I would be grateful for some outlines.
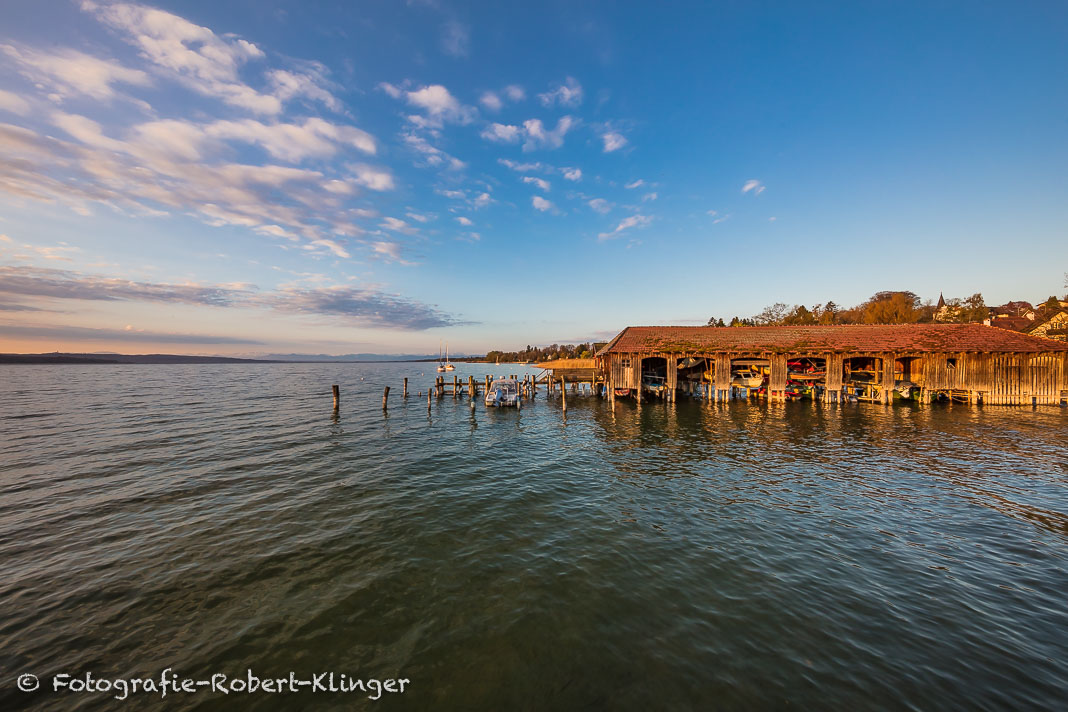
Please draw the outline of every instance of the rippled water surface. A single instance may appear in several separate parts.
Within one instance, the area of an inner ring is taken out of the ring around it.
[[[567,420],[544,391],[525,409],[495,411],[447,397],[426,408],[429,364],[0,367],[0,708],[5,709],[525,709],[934,709],[1064,709],[1068,686],[1068,408],[787,404],[609,403],[569,394]],[[31,672],[47,685],[58,672],[111,678],[156,677],[167,667],[187,677],[336,673],[365,678],[407,678],[407,689],[372,703],[361,693],[141,695],[122,704],[107,694],[20,693],[14,679]],[[340,416],[332,418],[330,384],[342,385]],[[481,376],[495,367],[459,365],[457,374]],[[392,386],[388,416],[381,411],[382,386]],[[409,400],[399,398],[404,376],[411,378]]]

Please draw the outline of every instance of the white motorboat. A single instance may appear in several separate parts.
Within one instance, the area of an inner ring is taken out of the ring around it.
[[[497,379],[492,382],[485,396],[485,405],[495,407],[521,407],[520,385],[517,379],[506,378],[508,379]]]

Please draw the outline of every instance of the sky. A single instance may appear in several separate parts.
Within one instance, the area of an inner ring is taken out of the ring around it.
[[[250,355],[274,353],[435,353],[444,341],[455,354],[607,339],[629,324],[690,324],[756,314],[769,303],[857,305],[877,291],[905,289],[931,300],[982,292],[989,305],[1064,294],[1068,259],[1068,3],[1060,2],[465,2],[162,2],[151,4],[52,0],[0,3],[0,352],[99,351]]]

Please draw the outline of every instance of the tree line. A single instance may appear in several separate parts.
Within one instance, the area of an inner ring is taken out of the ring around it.
[[[943,322],[954,323],[980,322],[989,316],[989,311],[980,292],[965,298],[953,298],[945,300],[945,308],[941,310],[930,300],[923,301],[912,291],[881,291],[856,306],[845,308],[832,301],[811,306],[776,303],[764,308],[759,314],[749,317],[734,316],[729,322],[712,316],[707,325],[728,327],[741,326],[815,325],[851,324],[895,324]]]
[[[554,344],[544,347],[539,347],[528,345],[524,350],[516,351],[505,351],[495,350],[487,352],[485,358],[488,362],[499,360],[504,362],[527,361],[537,362],[567,358],[592,358],[595,350],[591,342],[571,345],[567,344]]]

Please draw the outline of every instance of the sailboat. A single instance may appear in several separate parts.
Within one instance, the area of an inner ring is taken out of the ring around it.
[[[442,360],[440,345],[439,346],[439,365],[436,370],[439,372],[455,371],[455,367],[448,360],[448,348],[446,343],[444,360]]]
[[[446,342],[445,349],[445,358],[444,371],[455,371],[455,366],[450,363],[448,359],[448,346]]]

